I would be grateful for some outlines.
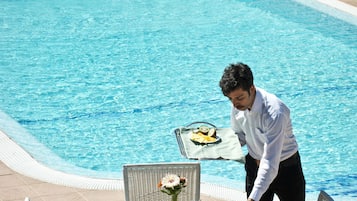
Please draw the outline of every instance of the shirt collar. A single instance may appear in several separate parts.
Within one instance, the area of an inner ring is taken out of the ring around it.
[[[261,113],[262,109],[263,98],[262,93],[260,88],[256,87],[256,93],[255,97],[254,102],[250,111],[251,112],[257,113]]]

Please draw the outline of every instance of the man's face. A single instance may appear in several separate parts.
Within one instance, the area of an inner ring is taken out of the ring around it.
[[[251,93],[248,93],[248,91],[245,91],[241,88],[236,89],[230,93],[228,95],[229,100],[230,100],[235,108],[242,111],[247,109],[251,109],[252,106],[254,102],[255,96],[255,88],[253,84],[249,91]]]

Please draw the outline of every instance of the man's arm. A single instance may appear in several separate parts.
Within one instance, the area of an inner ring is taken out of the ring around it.
[[[274,119],[270,119],[267,125],[267,129],[264,134],[266,138],[266,142],[264,144],[264,149],[257,175],[257,177],[254,183],[254,186],[250,195],[249,194],[249,198],[253,200],[259,200],[266,191],[271,183],[277,175],[279,167],[280,159],[283,146],[284,136],[284,128],[287,122],[287,120],[284,114],[280,114]]]

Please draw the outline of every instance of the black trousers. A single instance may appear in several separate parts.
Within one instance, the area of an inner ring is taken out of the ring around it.
[[[305,201],[305,180],[302,169],[301,163],[300,156],[297,151],[293,156],[281,162],[280,162],[278,174],[271,184],[268,189],[263,195],[259,201],[273,201],[274,193],[279,197],[280,201]],[[246,157],[245,169],[246,171],[246,187],[247,197],[249,196],[253,188],[255,179],[257,178],[258,165],[257,161],[248,154]]]

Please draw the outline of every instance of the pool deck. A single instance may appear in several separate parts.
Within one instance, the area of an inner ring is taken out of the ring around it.
[[[10,139],[4,133],[0,132],[0,201],[23,201],[25,197],[29,197],[31,201],[125,201],[123,188],[123,184],[121,180],[105,180],[85,178],[58,172],[45,167],[38,163]],[[214,201],[235,200],[233,201],[245,200],[245,193],[238,190],[224,188],[205,183],[201,183],[201,201]],[[316,0],[328,5],[357,16],[357,0]]]
[[[69,187],[62,185],[58,185],[45,182],[25,176],[14,171],[9,168],[2,162],[0,162],[0,201],[24,201],[25,197],[29,197],[31,201],[125,201],[124,194],[123,190],[95,190]],[[220,201],[222,200],[213,197],[201,194],[201,201]]]

